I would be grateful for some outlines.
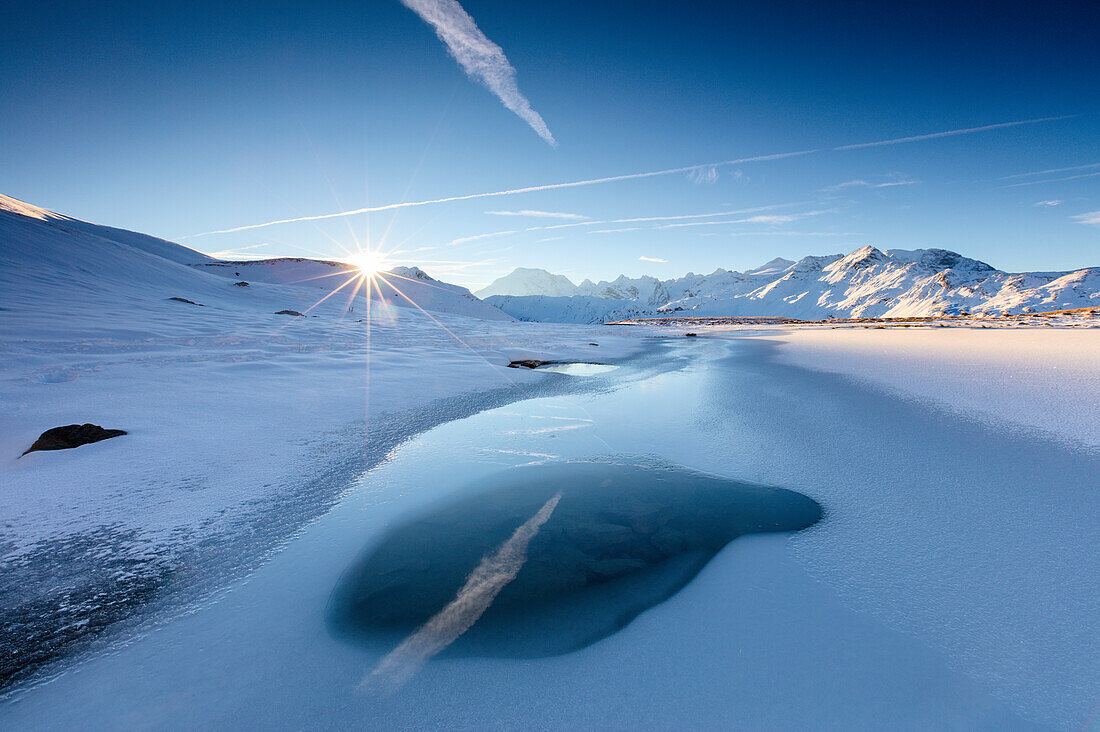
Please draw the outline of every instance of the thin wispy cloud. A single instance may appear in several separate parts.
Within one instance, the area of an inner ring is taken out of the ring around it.
[[[749,223],[749,219],[732,219],[728,220],[704,221],[673,223],[656,225],[652,228],[660,230],[684,228],[703,227]],[[753,221],[760,223],[780,223],[774,220],[772,221]]]
[[[755,231],[745,232],[743,231],[731,232],[725,234],[719,233],[708,233],[707,235],[739,237],[762,236],[782,236],[805,237],[831,237],[864,236],[861,232],[848,232],[784,231],[768,230],[770,231]]]
[[[185,239],[250,230],[285,224],[329,219],[341,217],[479,199],[510,196],[537,192],[603,184],[693,172],[706,168],[714,168],[756,162],[770,161],[812,154],[820,150],[806,150],[749,157],[718,162],[630,174],[488,192],[445,197],[420,201],[407,201],[376,206],[370,206],[332,213],[275,220],[261,223],[210,231],[179,237]],[[834,150],[845,150],[918,141],[1056,120],[1071,118],[1078,115],[1067,115],[1003,123],[894,139],[836,147]],[[1099,172],[1056,180],[1067,180],[1079,177],[1091,177]],[[1039,181],[1014,185],[1027,185]]]
[[[689,178],[693,183],[700,184],[709,184],[714,183],[718,180],[719,176],[717,167],[712,165],[700,166],[696,168],[689,173]]]
[[[652,227],[659,230],[668,229],[707,226],[729,225],[751,223],[778,225],[795,221],[806,218],[836,212],[832,209],[802,212],[794,214],[774,215],[757,215],[744,218],[718,220],[714,221],[703,221],[681,222],[662,224]]]
[[[1075,117],[1078,115],[1062,115],[1064,116],[1048,117],[1017,121],[999,123],[975,127],[930,133],[926,134],[834,147],[834,151],[842,151],[907,143],[952,136],[962,135],[993,130],[1067,119]]]
[[[471,78],[480,82],[499,98],[503,105],[522,119],[543,139],[551,145],[556,145],[556,141],[542,118],[519,90],[515,70],[500,47],[485,36],[471,17],[456,0],[400,0],[404,5],[416,13],[433,28],[451,55]]]
[[[453,239],[444,246],[451,247],[470,242],[495,237],[519,233],[519,230],[507,230],[505,231],[493,232],[467,236]]]
[[[877,189],[913,185],[917,183],[917,180],[905,179],[899,179],[880,182],[872,182],[862,179],[855,179],[827,187],[824,191],[837,191],[854,188],[864,188]]]
[[[795,220],[800,217],[789,215],[757,215],[748,218],[739,220],[737,223],[770,223],[772,224],[787,223]],[[817,215],[815,214],[807,214],[810,215]]]
[[[341,217],[486,198],[501,197],[561,189],[610,183],[693,172],[706,168],[716,168],[755,162],[770,161],[818,153],[819,148],[799,151],[765,155],[645,172],[489,192],[460,195],[420,201],[405,201],[377,206],[370,206],[324,214],[281,219],[182,236],[177,238],[182,240],[213,235],[232,233],[284,224],[331,219]],[[976,127],[835,147],[834,151],[840,151],[920,141],[944,137],[1072,118],[1079,115],[1065,115],[1001,123]],[[437,5],[427,0],[415,0],[416,5]]]
[[[185,239],[250,230],[291,223],[322,220],[355,215],[463,201],[499,197],[633,180],[684,173],[695,169],[701,166],[695,165],[654,171],[535,186],[491,192],[461,195],[413,202],[402,202],[325,214],[283,219],[178,237]],[[709,164],[715,166],[725,166],[782,159],[811,154],[818,150],[805,150],[794,152],[771,154],[718,162]]]
[[[997,180],[1008,180],[1036,176],[1090,169],[1100,167],[1100,163],[1092,163],[1083,165],[1042,170],[1015,174],[1001,177]]]
[[[638,231],[643,229],[641,227],[625,227],[621,228],[592,230],[586,233],[596,235],[603,234],[612,234],[624,232]]]
[[[1060,200],[1043,200],[1035,203],[1034,205],[1042,207],[1052,207],[1060,205],[1063,202]]]
[[[642,255],[638,257],[639,261],[649,262],[656,263],[667,263],[668,260],[666,259],[654,257],[650,257]]]
[[[456,238],[442,246],[448,247],[459,245],[474,241],[496,237],[530,232],[560,230],[603,225],[631,224],[703,219],[717,217],[725,217],[802,205],[807,202],[795,202],[793,203],[774,204],[738,210],[667,216],[638,217],[603,220],[592,220],[530,227],[526,228],[483,233]],[[612,229],[602,229],[588,233],[615,233],[621,231],[639,230],[643,227],[633,227],[629,228],[617,227]],[[740,223],[750,221],[749,219],[739,219],[732,222],[718,222],[721,223]],[[798,216],[815,215],[823,212],[809,212]],[[752,219],[752,221],[768,222],[768,219]]]
[[[1009,188],[1036,185],[1088,178],[1100,176],[1100,171],[1096,172],[1088,173],[1049,179],[1029,181],[1021,182],[1003,186],[1000,188]]]
[[[575,220],[585,220],[590,217],[572,213],[554,212],[524,209],[516,211],[501,210],[493,211],[485,211],[484,213],[488,215],[505,216],[513,216]]]
[[[1098,210],[1073,216],[1070,218],[1079,223],[1095,225],[1100,225],[1100,210]]]

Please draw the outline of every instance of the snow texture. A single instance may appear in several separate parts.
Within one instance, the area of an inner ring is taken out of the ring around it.
[[[1070,443],[1100,449],[1100,328],[1065,330],[1031,329],[1025,334],[1003,329],[882,330],[870,329],[791,330],[781,337],[785,345],[779,352],[783,361],[808,368],[843,374],[960,412],[975,420],[990,416],[1045,433]]]

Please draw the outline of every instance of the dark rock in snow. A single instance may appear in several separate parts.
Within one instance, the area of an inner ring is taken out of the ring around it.
[[[521,368],[534,369],[549,362],[533,359],[513,361],[509,363],[508,368]]]
[[[685,337],[697,337],[697,334],[693,332],[687,332],[689,333],[685,333]]]
[[[592,346],[599,346],[599,344],[594,342],[591,342],[587,345]]]
[[[200,306],[205,306],[196,302],[180,297],[171,297],[167,300],[180,302],[193,305]]]
[[[304,317],[304,314],[294,310],[282,310],[275,313],[281,315],[288,315],[300,317]]]
[[[45,431],[41,435],[23,455],[35,451],[68,449],[127,434],[125,430],[113,429],[105,429],[97,425],[87,423],[80,425],[75,424],[52,428]]]
[[[246,281],[240,281],[232,283],[234,286],[243,287],[248,287],[249,283]]]

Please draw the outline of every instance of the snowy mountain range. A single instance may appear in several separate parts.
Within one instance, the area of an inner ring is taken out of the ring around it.
[[[707,275],[691,274],[667,281],[648,276],[573,284],[568,278],[538,269],[519,268],[479,292],[484,302],[462,287],[435,280],[417,267],[398,267],[376,278],[376,288],[356,287],[359,269],[342,262],[295,258],[244,261],[222,261],[164,239],[82,221],[0,195],[0,281],[10,293],[19,292],[24,304],[55,301],[60,296],[87,303],[87,293],[112,294],[111,302],[124,308],[138,300],[161,303],[168,297],[226,307],[254,307],[264,311],[276,303],[291,303],[300,310],[333,292],[351,308],[366,296],[396,305],[492,320],[519,320],[571,323],[598,323],[629,318],[663,316],[781,316],[810,320],[851,317],[898,317],[961,313],[992,314],[1047,311],[1100,305],[1100,266],[1065,272],[1006,273],[982,262],[940,249],[881,251],[869,245],[845,255],[808,256],[796,262],[778,258],[744,273],[719,269]],[[243,287],[225,287],[225,278],[255,284],[247,301],[240,297]]]
[[[494,292],[485,300],[520,320],[592,323],[639,317],[682,316],[780,316],[810,320],[857,317],[900,317],[968,313],[995,314],[1058,310],[1100,305],[1100,266],[1064,272],[1005,273],[983,262],[942,249],[882,250],[866,245],[846,255],[807,256],[796,262],[779,258],[757,268],[741,272],[718,269],[707,275],[690,274],[667,281],[648,276],[593,283],[585,279],[568,297],[559,294],[573,284],[566,278],[540,270],[518,269],[480,292]],[[539,291],[540,283],[553,282],[553,290]]]
[[[184,246],[144,234],[85,222],[0,194],[0,285],[25,308],[38,307],[44,313],[55,309],[63,299],[83,308],[94,302],[98,308],[131,311],[136,303],[157,310],[169,299],[243,311],[252,310],[268,314],[285,309],[305,311],[337,289],[341,292],[329,304],[343,303],[344,310],[367,297],[401,307],[409,307],[491,320],[511,320],[510,316],[476,298],[465,288],[435,280],[418,268],[399,267],[375,277],[375,287],[354,282],[361,274],[358,268],[342,262],[289,258],[254,261],[223,261]],[[225,278],[233,278],[242,287],[226,286]]]
[[[476,296],[483,299],[495,295],[530,295],[571,296],[580,294],[579,288],[563,275],[552,274],[543,269],[518,267],[509,274],[494,281],[491,285],[476,292]]]

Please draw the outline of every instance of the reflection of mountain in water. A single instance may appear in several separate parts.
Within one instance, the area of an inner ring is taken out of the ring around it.
[[[445,652],[453,656],[541,657],[571,652],[618,631],[646,609],[665,600],[687,584],[723,546],[741,534],[798,530],[814,524],[821,516],[821,506],[805,496],[788,490],[739,483],[663,464],[632,465],[592,462],[516,467],[464,492],[461,497],[395,528],[345,573],[331,599],[328,611],[329,630],[341,638],[386,646],[416,630],[452,601],[473,570],[560,491],[561,500],[529,544],[526,561],[476,624]]]

